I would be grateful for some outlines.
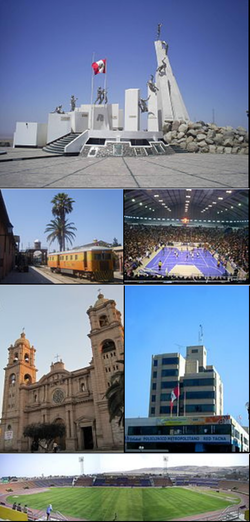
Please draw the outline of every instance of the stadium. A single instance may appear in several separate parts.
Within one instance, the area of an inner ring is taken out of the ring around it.
[[[148,521],[187,520],[241,520],[248,519],[249,494],[248,471],[248,466],[236,466],[233,476],[237,476],[237,480],[227,480],[227,468],[207,468],[205,472],[201,466],[182,466],[178,468],[166,469],[168,457],[163,457],[165,467],[159,468],[134,470],[127,472],[116,472],[63,476],[35,477],[31,478],[19,477],[2,477],[0,487],[0,520],[47,520],[46,506],[52,506],[50,520],[95,520],[108,521],[116,520],[131,521],[144,520]]]
[[[248,239],[248,190],[198,190],[194,189],[176,190],[156,190],[126,190],[124,196],[125,227],[124,232],[125,247],[124,276],[126,282],[146,281],[161,282],[165,280],[177,283],[228,282],[232,283],[247,282],[249,275]]]

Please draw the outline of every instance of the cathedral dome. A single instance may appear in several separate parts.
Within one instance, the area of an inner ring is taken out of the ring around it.
[[[98,297],[97,301],[96,301],[94,306],[95,308],[98,307],[102,306],[104,303],[109,301],[109,299],[104,298],[104,296],[101,292],[99,295],[98,293]]]
[[[25,345],[28,348],[30,348],[30,343],[28,339],[27,340],[24,332],[22,332],[20,338],[16,340],[14,346],[16,347],[20,345],[21,344]]]

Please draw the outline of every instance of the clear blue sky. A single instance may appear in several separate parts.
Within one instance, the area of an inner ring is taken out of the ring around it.
[[[70,98],[73,93],[78,99],[77,104],[90,102],[92,53],[95,52],[95,59],[108,58],[108,87],[109,101],[124,106],[124,89],[129,88],[140,88],[142,97],[146,98],[146,82],[156,69],[154,44],[158,22],[163,23],[161,37],[169,43],[169,58],[191,119],[211,121],[213,108],[215,112],[215,120],[219,125],[247,126],[248,92],[248,53],[248,0],[159,0],[155,2],[148,0],[129,0],[120,3],[114,0],[87,2],[83,0],[42,0],[2,0],[0,7],[0,68],[1,72],[0,89],[1,134],[13,134],[16,121],[31,121],[46,122],[48,113],[61,103],[65,111],[70,109]],[[104,81],[104,75],[98,75],[95,80],[95,90]]]
[[[94,304],[97,299],[98,288],[85,285],[61,285],[53,287],[48,286],[44,287],[33,285],[1,285],[0,298],[0,417],[2,413],[2,394],[4,379],[4,373],[3,369],[6,365],[8,360],[8,347],[19,338],[24,326],[26,337],[36,349],[36,366],[38,370],[37,380],[50,371],[50,364],[55,361],[55,356],[59,354],[65,364],[65,368],[70,371],[88,366],[92,357],[92,353],[90,340],[87,336],[90,331],[89,317],[86,312],[90,305]],[[123,314],[123,288],[116,285],[99,286],[106,298],[110,298],[116,301],[118,310]]]
[[[126,362],[125,409],[126,417],[148,417],[151,368],[151,357],[156,354],[178,352],[185,356],[186,346],[199,344],[198,339],[199,324],[202,324],[204,333],[203,343],[207,349],[207,365],[214,365],[221,376],[224,387],[224,414],[230,414],[236,418],[241,415],[243,425],[248,425],[247,413],[245,407],[249,394],[249,379],[248,360],[249,356],[248,287],[212,286],[187,287],[151,286],[125,287],[125,350]],[[180,350],[179,345],[184,346]]]
[[[50,247],[46,239],[48,234],[44,233],[47,224],[54,218],[51,211],[52,207],[51,201],[55,195],[61,192],[65,193],[75,201],[73,205],[73,212],[67,216],[69,221],[74,223],[74,225],[77,229],[73,246],[77,246],[89,243],[96,239],[112,242],[115,236],[119,243],[123,243],[123,190],[93,190],[79,189],[75,190],[55,189],[52,190],[48,189],[7,189],[2,191],[10,221],[14,227],[14,234],[19,235],[21,240],[20,248],[33,247],[34,240],[39,239],[44,247],[49,247],[49,251],[58,250],[58,244],[55,240]]]
[[[43,475],[80,475],[80,465],[78,461],[80,454],[75,455],[73,454],[68,455],[62,454],[58,455],[48,454],[33,455],[27,454],[23,455],[19,454],[13,455],[0,455],[0,477],[5,476],[27,476],[31,477]],[[110,454],[102,455],[98,454],[88,455],[84,455],[84,472],[87,473],[107,472],[140,469],[146,467],[163,467],[163,454],[146,455],[136,454],[131,455],[127,454]],[[187,455],[189,454],[175,455],[169,455],[169,467],[186,465],[207,466],[221,466],[225,467],[234,466],[247,466],[249,462],[248,455],[238,454],[210,455],[199,454]]]

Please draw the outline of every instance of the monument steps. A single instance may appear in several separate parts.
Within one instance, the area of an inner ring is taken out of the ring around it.
[[[46,145],[43,149],[45,152],[49,152],[49,153],[53,152],[54,154],[63,155],[65,146],[73,141],[76,137],[80,135],[82,133],[71,133],[69,134],[64,136]]]

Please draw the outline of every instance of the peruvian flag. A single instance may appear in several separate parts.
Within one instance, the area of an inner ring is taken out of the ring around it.
[[[99,73],[106,73],[106,59],[102,59],[104,60],[100,60],[96,62],[94,62],[92,63],[92,67],[95,75]]]
[[[180,393],[179,386],[178,386],[174,388],[175,389],[171,391],[170,407],[172,411],[173,408],[173,404],[175,400],[179,397]]]

